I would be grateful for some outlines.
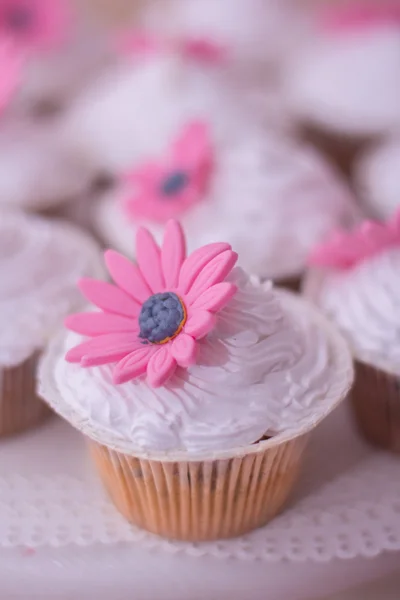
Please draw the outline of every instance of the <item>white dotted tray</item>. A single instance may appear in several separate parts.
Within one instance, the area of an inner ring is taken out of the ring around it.
[[[53,598],[56,589],[66,591],[79,574],[82,588],[90,593],[101,580],[103,593],[110,581],[104,579],[107,569],[111,570],[117,586],[123,580],[120,599],[125,598],[123,587],[145,590],[150,600],[187,599],[188,587],[203,585],[211,600],[221,585],[225,586],[231,600],[242,599],[244,591],[236,580],[241,572],[251,577],[252,584],[246,593],[246,600],[266,599],[260,592],[273,581],[276,589],[268,598],[278,599],[289,584],[288,575],[296,598],[309,598],[316,586],[332,577],[330,592],[373,575],[378,575],[400,563],[400,458],[375,451],[361,441],[354,431],[345,405],[316,430],[302,478],[295,494],[285,512],[266,527],[241,538],[214,543],[188,544],[164,540],[128,525],[106,497],[86,453],[83,438],[64,423],[55,418],[33,433],[0,443],[0,581],[5,589],[16,594],[23,581],[21,574],[29,566],[33,582],[35,573],[49,573],[53,585],[43,586],[46,579],[38,575],[38,598]],[[183,580],[170,597],[164,588],[177,578]],[[367,562],[368,566],[359,574],[355,565]],[[206,576],[214,569],[219,573],[209,582]],[[154,574],[164,572],[164,583]],[[298,578],[305,580],[303,588],[296,584]],[[183,577],[182,567],[189,564],[189,569]]]

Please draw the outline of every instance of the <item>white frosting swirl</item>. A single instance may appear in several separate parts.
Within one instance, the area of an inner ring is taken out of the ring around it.
[[[252,111],[243,107],[243,92],[228,85],[224,78],[223,70],[211,66],[205,67],[175,55],[168,55],[149,58],[137,64],[131,62],[120,64],[109,71],[78,98],[66,119],[65,132],[69,144],[90,166],[118,174],[133,167],[136,162],[162,154],[183,126],[193,119],[204,119],[218,134],[229,138],[235,131],[237,136],[247,137],[249,130],[260,127],[260,122],[270,113],[271,129],[287,129],[288,118],[280,95],[269,88],[263,91],[263,115],[259,114],[254,105]]]
[[[356,358],[372,364],[396,374],[400,376],[400,249],[396,248],[379,254],[349,270],[324,273],[318,292],[318,303],[332,319],[351,342]]]
[[[355,167],[355,177],[357,185],[361,198],[370,214],[376,218],[383,220],[387,220],[392,217],[396,209],[400,207],[400,180],[399,176],[400,166],[400,138],[397,137],[391,140],[386,140],[379,144],[375,145],[364,153],[359,159]]]
[[[350,192],[338,176],[315,150],[306,146],[299,146],[284,138],[272,135],[266,138],[264,134],[247,132],[244,137],[231,131],[228,136],[215,135],[216,166],[213,175],[209,194],[203,201],[183,214],[180,219],[186,231],[190,250],[207,243],[223,239],[231,244],[239,256],[240,265],[247,271],[263,277],[280,278],[300,275],[304,269],[307,257],[312,247],[334,228],[348,225],[354,217],[354,209]],[[158,241],[162,239],[163,225],[143,220],[131,223],[121,209],[120,197],[127,193],[124,189],[111,192],[93,205],[95,224],[100,235],[110,246],[115,247],[125,254],[132,256],[136,226],[143,225],[152,231]]]
[[[327,412],[326,394],[336,376],[332,363],[331,348],[325,331],[303,310],[292,312],[288,298],[272,290],[269,284],[263,287],[254,285],[238,267],[231,276],[240,288],[228,306],[219,313],[216,328],[207,338],[199,342],[200,353],[197,364],[186,370],[180,368],[163,388],[151,389],[143,378],[116,387],[111,380],[111,366],[84,369],[80,365],[67,363],[64,358],[65,350],[80,340],[76,334],[68,334],[54,365],[54,382],[65,404],[91,428],[106,436],[111,434],[129,442],[137,449],[149,451],[186,451],[191,454],[235,448],[253,443],[264,435],[297,429],[305,423],[315,421]]]
[[[97,246],[90,238],[78,230],[63,223],[52,222],[32,216],[0,210],[0,272],[1,276],[0,297],[0,366],[12,366],[21,363],[35,351],[42,348],[52,331],[59,326],[64,316],[82,303],[82,297],[76,285],[78,279],[83,276],[102,274],[101,259]]]
[[[393,126],[400,123],[400,36],[398,24],[384,26],[378,24],[376,28],[368,27],[352,32],[324,33],[318,32],[303,50],[297,49],[286,74],[286,87],[290,105],[299,116],[330,130],[353,135],[374,135],[391,130]]]

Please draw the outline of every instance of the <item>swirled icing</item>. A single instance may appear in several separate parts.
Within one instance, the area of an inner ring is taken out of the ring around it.
[[[239,256],[239,263],[245,270],[262,276],[276,278],[298,275],[303,271],[306,259],[312,247],[334,228],[348,225],[354,216],[352,198],[348,189],[313,148],[295,145],[284,138],[274,135],[267,138],[263,135],[248,132],[244,137],[231,131],[227,136],[215,135],[215,165],[210,192],[204,200],[179,217],[188,234],[189,250],[194,249],[204,244],[222,239],[230,243]],[[101,237],[110,245],[119,249],[125,254],[132,255],[134,237],[137,226],[142,225],[151,230],[159,242],[162,237],[163,225],[148,221],[131,222],[122,211],[120,200],[127,191],[121,189],[110,193],[94,205],[94,219]]]
[[[285,297],[272,290],[269,284],[262,286],[251,281],[239,267],[230,276],[240,288],[228,306],[219,312],[216,329],[199,343],[200,350],[197,364],[185,370],[179,369],[164,387],[155,389],[148,386],[143,378],[117,386],[112,383],[110,366],[84,369],[76,364],[67,363],[64,359],[65,350],[76,343],[77,335],[69,333],[54,367],[54,381],[65,403],[93,428],[118,435],[142,450],[161,451],[184,450],[192,454],[204,451],[229,449],[253,443],[265,434],[272,434],[298,427],[304,421],[310,420],[322,410],[324,396],[334,377],[331,361],[330,346],[326,334],[305,313],[293,314],[285,306]]]
[[[52,331],[60,325],[62,318],[82,302],[76,283],[79,278],[86,275],[102,274],[101,260],[97,246],[90,238],[69,225],[46,221],[37,217],[1,210],[0,215],[0,271],[1,275],[0,298],[0,366],[12,366],[21,363],[35,351],[42,348]]]
[[[294,55],[286,75],[286,88],[290,105],[299,116],[329,130],[352,135],[373,135],[390,130],[395,124],[399,124],[400,82],[399,72],[400,66],[400,30],[398,24],[394,23],[344,33],[319,35],[302,50]]]
[[[400,181],[399,177],[400,163],[400,139],[397,137],[390,140],[385,140],[381,143],[372,147],[361,156],[355,166],[355,177],[357,185],[361,198],[369,212],[375,217],[379,219],[385,220],[389,219],[400,205]]]
[[[356,357],[367,362],[400,375],[400,288],[399,284],[400,266],[400,248],[395,248],[379,254],[349,270],[333,271],[325,274],[318,290],[318,303],[338,326],[350,341]]]
[[[249,129],[257,127],[266,115],[253,115],[258,111],[253,107],[253,111],[244,110],[242,101],[243,91],[228,86],[220,70],[216,71],[213,67],[204,68],[175,55],[156,56],[137,63],[123,63],[111,69],[91,86],[78,98],[67,117],[65,130],[67,142],[89,165],[118,174],[133,167],[137,161],[162,153],[181,128],[190,120],[203,120],[210,124],[219,135],[230,136],[233,129],[239,135],[246,136]],[[287,130],[287,112],[283,110],[281,98],[268,89],[262,95],[263,112],[271,114],[271,128]]]

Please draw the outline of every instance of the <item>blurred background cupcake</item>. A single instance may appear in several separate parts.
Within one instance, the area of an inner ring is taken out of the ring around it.
[[[356,379],[352,397],[356,417],[361,431],[372,443],[395,452],[400,452],[400,249],[400,210],[386,223],[367,221],[350,233],[338,233],[330,240],[315,249],[310,258],[311,265],[319,268],[310,273],[305,284],[305,291],[325,312],[339,328],[350,342],[356,363]]]
[[[102,271],[101,262],[97,246],[86,234],[64,223],[52,223],[39,218],[1,209],[0,214],[0,271],[1,275],[0,306],[0,437],[16,433],[32,426],[41,421],[48,411],[35,392],[36,366],[40,353],[53,332],[60,326],[64,317],[82,303],[76,288],[77,279],[85,275],[99,275]]]

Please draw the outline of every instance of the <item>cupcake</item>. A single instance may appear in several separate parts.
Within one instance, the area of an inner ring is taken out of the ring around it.
[[[39,120],[28,117],[6,117],[0,128],[0,204],[32,211],[42,211],[56,208],[79,195],[84,195],[91,186],[92,174],[73,154],[63,140],[64,136],[62,118],[56,116]]]
[[[79,277],[100,274],[102,270],[98,249],[91,239],[71,226],[1,209],[0,214],[0,252],[1,274],[0,311],[0,437],[16,433],[32,426],[42,420],[48,411],[45,405],[35,393],[35,371],[38,358],[50,335],[68,313],[78,307],[81,301],[76,289],[76,282]]]
[[[351,345],[356,364],[356,378],[352,396],[356,418],[361,431],[369,441],[381,447],[400,453],[400,286],[400,210],[386,223],[366,222],[350,234],[340,233],[314,250],[310,258],[311,265],[319,268],[310,272],[305,284],[305,291],[334,322],[346,337]]]
[[[280,92],[271,85],[263,94],[263,108],[259,111],[252,103],[252,110],[243,98],[247,93],[242,86],[239,90],[228,83],[225,73],[226,65],[229,61],[222,47],[206,38],[180,39],[159,37],[138,31],[125,34],[120,43],[122,49],[119,63],[100,77],[79,96],[69,112],[66,125],[66,135],[72,149],[84,164],[112,175],[119,175],[121,171],[128,169],[140,157],[161,152],[171,139],[188,120],[206,120],[219,130],[225,129],[228,125],[245,134],[246,129],[268,125],[273,130],[289,130],[291,126]]]
[[[285,86],[289,104],[296,115],[308,128],[308,132],[340,159],[353,158],[355,152],[367,141],[391,130],[393,126],[400,124],[400,78],[399,74],[400,36],[400,7],[398,2],[393,0],[371,3],[354,0],[344,4],[326,7],[321,10],[316,9],[315,29],[309,40],[300,47],[289,61]]]
[[[2,0],[0,8],[0,38],[10,40],[21,62],[21,78],[18,93],[14,102],[14,110],[24,113],[31,112],[53,111],[66,103],[77,90],[99,69],[106,57],[106,48],[102,36],[84,21],[83,15],[75,12],[68,0]]]
[[[86,278],[80,284],[81,291],[98,308],[70,316],[65,323],[70,332],[61,331],[50,344],[39,369],[39,392],[52,408],[86,435],[97,469],[116,506],[130,522],[165,537],[189,540],[205,540],[239,535],[264,524],[281,510],[297,478],[309,433],[345,396],[352,382],[352,360],[346,344],[338,332],[304,299],[249,278],[239,267],[234,268],[237,256],[227,243],[214,243],[197,249],[186,259],[184,234],[176,221],[168,221],[161,249],[145,228],[137,232],[137,266],[115,251],[107,251],[104,258],[115,285]]]
[[[105,194],[93,206],[94,212],[93,221],[100,237],[109,245],[132,256],[134,232],[144,224],[161,241],[165,222],[170,218],[180,218],[188,235],[189,250],[222,239],[226,239],[239,254],[241,266],[251,273],[296,287],[303,272],[310,249],[332,229],[350,222],[354,217],[355,211],[350,192],[340,178],[313,149],[272,134],[267,136],[259,128],[243,131],[232,124],[229,128],[217,128],[203,121],[190,121],[166,144],[161,153],[149,155],[138,145],[137,154],[142,156],[125,175],[120,185]]]
[[[400,181],[399,177],[400,167],[400,138],[393,137],[373,146],[360,156],[356,163],[355,168],[354,176],[356,188],[363,203],[367,211],[374,217],[380,219],[385,220],[391,217],[400,205]]]

